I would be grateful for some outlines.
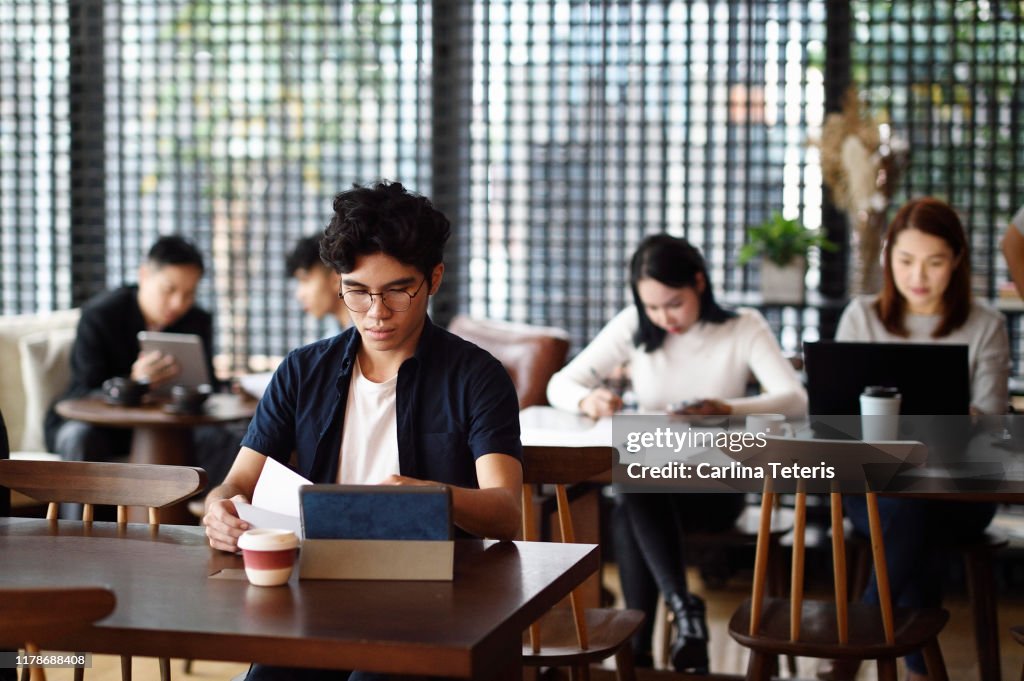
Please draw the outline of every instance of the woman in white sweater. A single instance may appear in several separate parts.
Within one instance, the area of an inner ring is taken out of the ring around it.
[[[1004,414],[1008,406],[1009,345],[1003,315],[972,299],[967,235],[957,215],[948,205],[934,198],[918,198],[907,203],[898,212],[886,233],[882,291],[878,296],[860,297],[850,302],[840,320],[835,339],[842,341],[935,343],[965,344],[968,348],[971,412],[977,414]],[[940,552],[941,544],[980,535],[994,515],[995,505],[885,497],[879,498],[892,596],[897,607],[937,607],[941,605],[941,582],[946,564]],[[869,530],[863,497],[847,497],[845,507],[857,530],[866,536]],[[907,656],[909,681],[928,679],[921,654]],[[853,678],[856,670],[837,664],[829,675],[819,674],[824,678]],[[873,578],[863,599],[877,604],[877,587]]]
[[[716,414],[781,413],[796,417],[806,413],[806,393],[790,363],[785,359],[767,323],[756,310],[728,311],[717,305],[702,254],[685,240],[663,234],[646,237],[631,259],[630,278],[634,304],[615,316],[584,351],[549,381],[547,396],[553,406],[598,417],[611,415],[622,407],[621,398],[603,385],[607,377],[627,363],[640,409],[664,412],[670,404],[687,403],[685,413]],[[682,537],[687,530],[724,530],[731,526],[743,507],[742,495],[724,494],[620,494],[613,519],[613,537],[627,607],[642,609],[648,617],[633,641],[638,664],[650,664],[651,637],[658,591],[677,617],[677,638],[672,642],[671,659],[676,671],[708,669],[707,636],[704,602],[687,590]],[[752,373],[764,392],[750,397],[745,393]]]

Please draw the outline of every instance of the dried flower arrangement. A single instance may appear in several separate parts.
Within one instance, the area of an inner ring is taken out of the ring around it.
[[[886,211],[909,156],[907,143],[891,134],[889,125],[878,121],[865,111],[855,87],[850,87],[845,94],[841,112],[827,115],[820,138],[815,144],[820,150],[823,182],[830,191],[834,205],[847,213],[850,223],[851,251],[856,259],[851,268],[850,294],[876,292],[881,282],[879,257],[886,220]]]

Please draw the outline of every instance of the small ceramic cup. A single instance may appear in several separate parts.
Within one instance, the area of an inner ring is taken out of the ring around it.
[[[278,586],[288,582],[295,561],[298,539],[293,531],[281,529],[257,528],[244,532],[238,540],[238,546],[242,550],[245,571],[250,583],[256,586]]]
[[[786,422],[786,418],[784,414],[764,413],[746,415],[746,431],[753,433],[763,433],[767,435],[778,437],[793,437],[793,427]]]

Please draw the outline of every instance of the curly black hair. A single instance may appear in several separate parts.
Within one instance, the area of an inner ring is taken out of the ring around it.
[[[315,265],[325,265],[320,256],[320,248],[321,234],[315,234],[298,239],[293,248],[286,256],[285,263],[286,272],[292,277],[299,269],[311,270]]]
[[[344,274],[353,271],[358,256],[382,253],[394,258],[403,264],[417,267],[427,278],[442,260],[444,247],[450,235],[450,223],[443,213],[437,210],[427,198],[409,191],[400,183],[385,180],[370,186],[357,185],[336,195],[333,204],[335,214],[326,228],[320,243],[320,258],[337,272]]]

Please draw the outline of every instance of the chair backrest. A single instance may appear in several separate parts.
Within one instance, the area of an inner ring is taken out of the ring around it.
[[[45,414],[53,400],[66,390],[70,377],[70,354],[80,314],[79,308],[42,314],[7,315],[0,318],[0,385],[5,386],[0,393],[0,408],[6,416],[11,449],[15,451],[45,451],[43,428]]]
[[[836,466],[840,480],[849,481],[853,471],[863,470],[864,464],[899,460],[905,462],[924,462],[928,449],[920,442],[898,442],[870,443],[852,440],[804,439],[765,437],[766,446],[745,451],[742,455],[754,454],[743,459],[748,465],[778,462],[812,465],[825,460]],[[790,641],[801,641],[804,586],[804,567],[807,493],[805,482],[796,483],[790,593]],[[846,644],[849,636],[847,570],[841,492],[831,491],[830,496],[835,612],[838,643]],[[768,549],[771,532],[772,512],[776,497],[772,476],[765,477],[756,553],[750,612],[749,632],[752,637],[758,633],[763,613],[768,569]],[[891,644],[895,639],[894,619],[882,531],[875,492],[864,492],[869,519],[872,555],[878,589],[882,623],[886,641]]]
[[[547,404],[546,389],[549,378],[564,365],[569,346],[567,331],[554,327],[543,327],[498,320],[475,318],[458,314],[451,322],[448,328],[451,332],[477,345],[490,353],[501,362],[512,379],[517,391],[520,409],[530,406]]]
[[[535,542],[536,520],[533,515],[533,486],[537,484],[555,484],[557,512],[562,542],[575,543],[575,534],[566,485],[586,481],[611,469],[617,455],[614,447],[527,447],[523,447],[523,485],[522,504],[523,540]],[[577,641],[581,649],[588,649],[588,636],[584,609],[577,589],[571,593],[570,602],[573,612]],[[540,649],[540,634],[537,623],[530,626],[530,638],[535,652]]]
[[[205,488],[207,478],[204,469],[194,467],[141,464],[59,461],[0,460],[0,484],[49,505],[47,519],[56,519],[58,503],[83,503],[83,521],[92,521],[92,505],[97,504],[118,506],[118,523],[127,522],[127,506],[143,506],[149,508],[149,521],[151,525],[159,525],[158,509],[185,500]]]
[[[115,607],[116,599],[113,591],[100,587],[53,587],[49,588],[10,588],[0,589],[0,646],[16,649],[24,647],[29,655],[38,654],[41,646],[84,627],[110,614]],[[30,674],[33,681],[45,679],[42,668],[33,667]]]

